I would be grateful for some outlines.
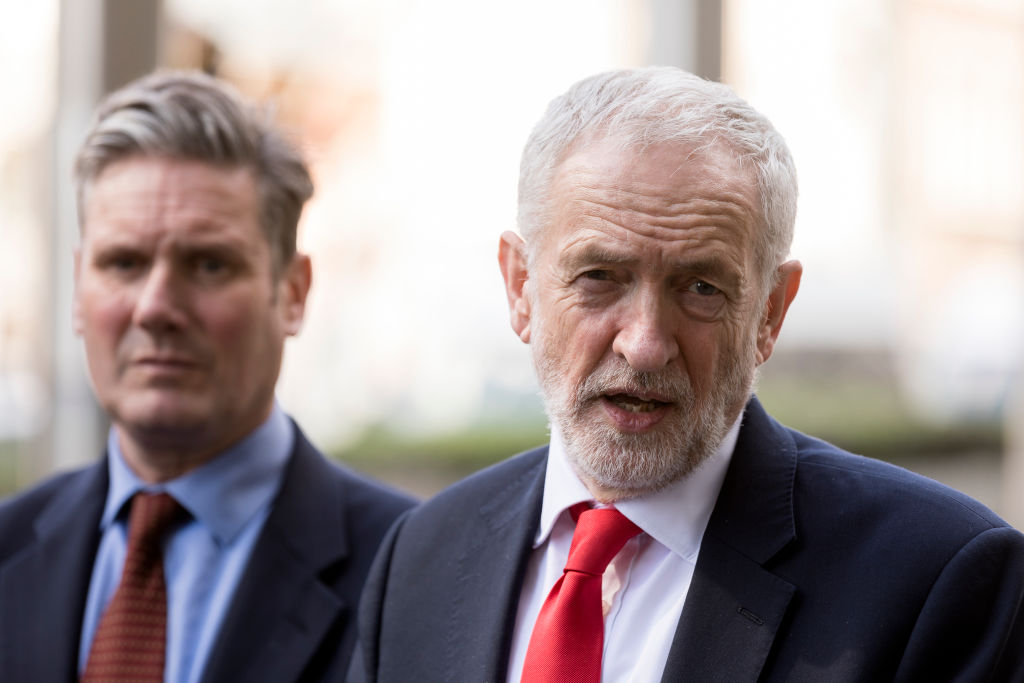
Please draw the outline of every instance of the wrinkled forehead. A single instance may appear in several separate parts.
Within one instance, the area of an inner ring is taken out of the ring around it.
[[[204,162],[145,156],[137,156],[108,165],[93,184],[82,213],[81,238],[86,242],[101,228],[108,235],[119,232],[153,233],[162,230],[173,230],[181,234],[199,235],[228,225],[237,230],[254,231],[253,239],[266,239],[260,227],[256,184],[252,173],[245,167],[227,167]]]
[[[164,170],[189,169],[194,173],[198,169],[201,175],[209,175],[227,177],[248,176],[255,191],[255,199],[260,200],[261,178],[256,167],[250,164],[231,161],[220,161],[184,155],[139,150],[110,158],[94,168],[91,174],[81,179],[77,198],[79,214],[84,214],[92,194],[96,187],[125,168],[140,167],[156,168]]]
[[[558,213],[564,214],[568,202],[583,211],[611,207],[644,215],[656,220],[669,220],[676,215],[712,215],[719,211],[727,211],[754,236],[761,226],[762,214],[754,171],[729,148],[721,144],[709,145],[699,148],[689,144],[670,142],[645,145],[627,144],[615,137],[603,137],[578,147],[561,162],[555,170],[550,187],[550,211],[546,234],[559,229]]]
[[[551,265],[596,253],[605,261],[627,261],[645,268],[675,268],[682,263],[727,264],[734,279],[745,280],[755,276],[757,243],[762,215],[752,174],[727,147],[698,149],[674,142],[648,146],[624,145],[616,139],[602,139],[576,149],[557,168],[550,186],[547,215],[539,232],[528,237],[527,257],[531,267],[541,262]]]

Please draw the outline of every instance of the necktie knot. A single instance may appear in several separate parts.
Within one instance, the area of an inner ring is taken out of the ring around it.
[[[128,546],[130,555],[132,547],[144,552],[159,552],[159,545],[171,526],[184,515],[184,509],[168,492],[149,494],[139,492],[133,497],[129,521]]]
[[[611,561],[618,553],[629,539],[638,534],[642,530],[614,508],[586,509],[579,513],[565,569],[567,571],[575,571],[598,576],[602,575]]]

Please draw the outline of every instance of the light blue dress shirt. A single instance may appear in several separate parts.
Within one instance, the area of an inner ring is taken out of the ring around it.
[[[156,485],[147,485],[136,476],[123,459],[114,428],[108,436],[109,491],[100,525],[102,534],[88,591],[79,651],[79,672],[84,669],[96,627],[120,580],[126,552],[128,502],[137,491],[168,492],[192,515],[188,522],[176,530],[166,542],[164,556],[168,609],[165,681],[187,683],[198,681],[240,578],[279,489],[295,438],[291,423],[276,403],[269,418],[249,436],[206,464],[178,478]]]

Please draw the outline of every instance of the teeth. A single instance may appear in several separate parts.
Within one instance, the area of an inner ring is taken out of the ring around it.
[[[634,413],[639,413],[650,412],[656,409],[656,404],[651,402],[629,402],[619,400],[614,401],[617,406],[627,411]]]

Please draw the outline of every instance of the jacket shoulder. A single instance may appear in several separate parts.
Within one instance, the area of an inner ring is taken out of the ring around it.
[[[832,497],[839,509],[857,504],[868,510],[887,511],[887,516],[911,515],[930,522],[927,526],[943,526],[947,529],[958,528],[971,535],[988,529],[1010,526],[985,505],[965,494],[937,481],[887,462],[850,453],[828,443],[789,429],[797,446],[798,464],[796,485],[798,492],[811,487]]]
[[[330,459],[309,442],[300,429],[296,426],[296,443],[281,495],[293,499],[308,496],[318,499],[321,503],[330,498],[336,498],[339,502],[341,514],[346,523],[352,526],[360,537],[372,537],[379,541],[395,519],[417,502],[413,497]]]
[[[443,516],[456,512],[485,508],[507,495],[525,496],[531,489],[531,484],[535,483],[538,475],[542,476],[548,450],[547,445],[523,452],[481,470],[449,486],[427,501],[421,504],[412,515],[413,518]]]
[[[325,476],[330,477],[341,490],[347,511],[354,524],[365,529],[372,529],[375,535],[382,537],[394,520],[407,510],[419,502],[411,496],[326,457],[322,456],[325,467]]]
[[[0,501],[0,563],[31,542],[35,536],[35,523],[65,491],[76,486],[91,474],[95,474],[94,470],[102,465],[98,464],[89,467],[56,475],[32,487]]]

